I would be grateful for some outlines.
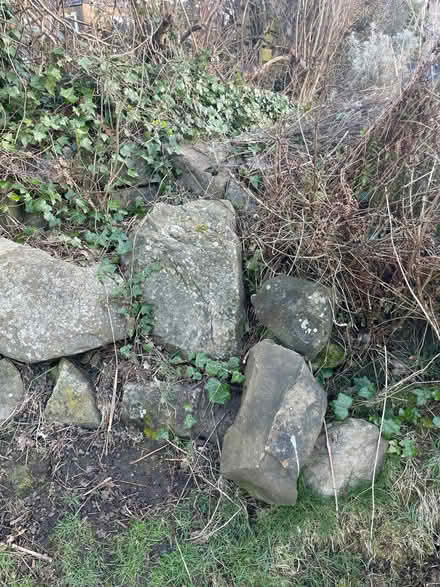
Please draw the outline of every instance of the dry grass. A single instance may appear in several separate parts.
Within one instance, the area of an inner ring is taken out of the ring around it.
[[[264,173],[265,192],[259,200],[258,216],[244,230],[245,245],[251,250],[259,249],[268,275],[281,272],[322,281],[334,291],[334,314],[350,349],[350,334],[362,327],[370,333],[373,344],[380,344],[412,321],[426,322],[439,337],[437,284],[440,277],[440,244],[437,231],[440,224],[440,177],[438,171],[438,139],[440,128],[438,88],[425,76],[431,62],[437,64],[439,47],[435,46],[428,62],[421,64],[413,80],[399,97],[390,103],[360,102],[347,108],[339,103],[328,110],[326,106],[298,116],[295,125],[280,126],[277,133],[257,138],[267,144],[266,161],[271,161],[271,168]]]

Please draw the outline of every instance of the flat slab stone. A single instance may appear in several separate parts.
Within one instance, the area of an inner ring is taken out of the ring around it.
[[[43,251],[19,244],[4,238],[0,238],[0,322],[1,328],[0,353],[15,360],[32,363],[84,352],[124,338],[128,331],[128,324],[118,311],[118,304],[112,301],[112,293],[120,283],[108,277],[100,281],[97,266],[84,268],[52,257]]]

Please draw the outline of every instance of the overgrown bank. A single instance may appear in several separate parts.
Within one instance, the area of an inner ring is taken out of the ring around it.
[[[193,585],[365,585],[417,585],[436,581],[439,524],[438,391],[437,354],[438,210],[435,138],[438,134],[438,95],[423,67],[413,85],[368,127],[362,119],[350,145],[321,133],[319,109],[308,105],[265,135],[235,145],[249,156],[265,159],[266,166],[240,169],[240,175],[257,200],[257,214],[242,225],[248,292],[252,293],[269,275],[287,273],[322,281],[334,290],[334,343],[338,343],[339,359],[332,363],[329,354],[313,368],[333,401],[330,419],[355,415],[375,422],[392,442],[385,472],[377,485],[335,502],[320,502],[303,491],[295,508],[267,508],[218,477],[218,454],[201,444],[173,440],[163,448],[126,433],[116,416],[114,429],[87,436],[81,447],[75,430],[45,427],[39,419],[51,384],[51,363],[35,371],[20,365],[26,376],[27,402],[22,411],[1,430],[2,456],[8,466],[33,458],[49,465],[43,483],[18,476],[18,490],[3,493],[0,579],[9,585],[39,585],[55,573],[59,585],[150,584]],[[229,137],[265,120],[273,121],[288,110],[288,102],[279,96],[246,87],[240,79],[230,84],[213,75],[209,58],[136,61],[90,54],[83,44],[74,55],[56,47],[37,68],[24,61],[8,30],[1,49],[4,63],[0,92],[5,122],[1,137],[4,177],[1,187],[6,236],[78,262],[100,259],[106,271],[116,271],[121,255],[130,250],[129,227],[150,208],[141,197],[128,208],[121,199],[124,188],[150,188],[156,200],[179,203],[192,196],[175,189],[176,172],[172,158],[180,142],[215,136]],[[178,363],[147,338],[150,323],[135,281],[127,286],[141,335],[123,345],[84,358],[92,370],[104,416],[110,415],[115,372],[120,384],[146,365],[159,378],[182,378]],[[134,473],[130,467],[108,468],[107,452],[131,463],[159,448],[165,467]],[[265,335],[250,314],[248,324],[249,345]],[[144,483],[147,475],[149,485],[166,487],[156,508]],[[338,105],[329,115],[341,122],[339,139],[344,136],[344,109]],[[52,521],[45,526],[39,516],[43,496]],[[121,445],[130,447],[137,454],[121,455]],[[288,132],[298,123],[297,143]]]

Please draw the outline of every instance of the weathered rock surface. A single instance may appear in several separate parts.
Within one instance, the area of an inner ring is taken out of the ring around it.
[[[107,277],[101,283],[97,274],[97,267],[84,268],[53,258],[43,251],[15,243],[5,238],[0,238],[0,324],[1,330],[0,353],[16,360],[31,363],[79,353],[102,346],[125,337],[128,329],[126,321],[118,312],[117,304],[111,302],[111,295],[117,282]]]
[[[3,358],[0,362],[0,423],[9,418],[20,405],[23,399],[24,391],[23,383],[19,372],[13,364],[13,363]]]
[[[152,211],[135,231],[133,252],[125,259],[128,275],[144,270],[150,274],[144,281],[143,294],[144,302],[152,304],[154,321],[153,335],[160,342],[172,348],[190,352],[205,352],[215,358],[236,355],[240,348],[245,316],[241,250],[240,242],[235,232],[235,216],[231,203],[224,201],[197,200],[178,207],[161,203],[155,205]]]
[[[88,378],[74,365],[69,361],[63,358],[58,367],[58,374],[55,387],[47,403],[44,414],[47,421],[61,423],[77,425],[86,428],[94,429],[99,427],[101,421],[101,417],[96,405],[94,390]]]
[[[340,494],[363,483],[371,483],[373,477],[374,465],[379,437],[379,430],[375,425],[360,419],[350,418],[340,423],[333,423],[328,426],[328,435],[335,483],[334,487],[325,434],[320,435],[313,452],[303,469],[304,482],[320,495],[325,496],[332,496],[336,493]],[[381,438],[376,469],[376,474],[382,469],[388,442]]]
[[[265,282],[257,293],[251,298],[257,317],[282,344],[304,356],[308,359],[313,359],[326,345],[330,336],[332,325],[332,313],[327,289],[319,284],[309,281],[286,276],[279,276]]]
[[[218,441],[222,444],[227,431],[233,423],[237,415],[241,405],[241,394],[233,392],[230,400],[225,405],[215,404],[209,401],[208,395],[205,391],[201,396],[196,417],[197,422],[194,427],[194,436],[210,440],[214,442]]]
[[[128,208],[139,205],[151,205],[157,197],[156,190],[148,186],[135,186],[116,190],[111,193],[111,199],[120,202],[121,208]]]
[[[121,419],[126,423],[134,424],[144,430],[145,434],[152,437],[156,435],[164,428],[173,430],[178,436],[189,437],[192,426],[191,416],[196,412],[202,390],[199,386],[186,386],[181,384],[155,380],[149,381],[127,382],[123,388],[123,395],[121,403]],[[188,416],[186,423],[184,419]]]
[[[295,504],[297,496],[297,478],[303,464],[309,458],[321,429],[327,405],[327,396],[312,376],[303,358],[296,353],[265,339],[250,350],[246,371],[246,382],[240,410],[234,423],[225,435],[221,459],[221,471],[224,476],[237,482],[250,493],[256,497],[269,503],[291,505]]]
[[[124,385],[121,406],[121,419],[126,423],[134,424],[144,430],[146,436],[154,437],[165,428],[172,431],[178,436],[185,438],[194,437],[208,438],[214,441],[218,439],[222,440],[227,429],[232,423],[238,411],[240,404],[240,399],[238,395],[233,395],[232,400],[225,405],[211,405],[202,384],[194,385],[153,381],[145,382],[129,382]]]
[[[233,178],[231,171],[235,166],[232,162],[228,162],[228,152],[225,146],[215,144],[181,145],[179,154],[174,159],[175,164],[182,174],[179,178],[179,183],[196,195],[209,199],[225,199],[230,201],[236,210],[249,211],[255,209],[255,203],[251,195]]]

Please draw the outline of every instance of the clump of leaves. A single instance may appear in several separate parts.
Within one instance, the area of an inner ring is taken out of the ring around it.
[[[416,441],[411,432],[421,428],[425,429],[440,428],[440,416],[435,415],[432,409],[433,402],[440,401],[440,389],[436,387],[419,387],[413,388],[401,394],[395,394],[389,399],[383,420],[381,415],[382,404],[374,400],[377,394],[377,385],[366,376],[353,379],[353,387],[346,393],[340,392],[335,400],[330,403],[335,419],[342,421],[351,415],[364,417],[378,426],[382,426],[382,431],[385,438],[389,440],[389,452],[405,457],[412,457],[417,455]]]
[[[241,385],[245,382],[245,378],[240,369],[240,359],[237,357],[232,357],[227,361],[214,360],[205,353],[199,352],[197,353],[189,353],[187,358],[182,358],[180,354],[172,357],[171,362],[176,368],[179,375],[193,381],[200,381],[205,380],[204,388],[208,396],[210,402],[223,405],[231,399],[231,392],[230,388],[231,384]]]
[[[289,109],[289,102],[280,95],[221,80],[211,73],[206,54],[191,60],[179,58],[156,64],[147,62],[137,65],[122,57],[94,55],[88,46],[80,59],[75,59],[63,47],[57,47],[45,56],[44,62],[37,65],[23,57],[22,42],[23,24],[13,5],[1,2],[1,12],[12,24],[0,30],[0,121],[3,131],[0,137],[0,150],[14,160],[35,158],[39,164],[30,165],[26,173],[15,172],[12,165],[4,164],[0,191],[0,213],[8,213],[10,208],[20,207],[31,213],[42,214],[50,228],[56,228],[76,243],[86,241],[87,245],[117,257],[128,251],[129,239],[125,227],[131,216],[147,214],[147,206],[141,197],[132,204],[121,204],[117,197],[118,189],[147,184],[159,195],[173,190],[178,172],[174,167],[173,157],[182,142],[215,136],[232,136],[262,122],[275,120]],[[35,231],[28,227],[22,236],[23,240]],[[55,173],[39,173],[46,168],[59,170]]]
[[[153,262],[150,266],[141,271],[136,272],[131,278],[127,280],[117,289],[113,295],[113,299],[120,303],[119,312],[120,314],[134,319],[134,325],[130,335],[135,337],[135,341],[125,345],[119,349],[122,357],[128,359],[133,357],[134,347],[138,341],[143,342],[145,350],[149,350],[149,343],[144,343],[145,338],[151,334],[153,326],[153,305],[145,302],[143,295],[145,281],[155,272],[160,271],[161,267],[158,262]],[[107,273],[115,271],[115,266],[107,261],[102,266],[102,270]]]

